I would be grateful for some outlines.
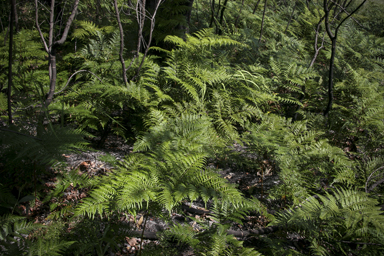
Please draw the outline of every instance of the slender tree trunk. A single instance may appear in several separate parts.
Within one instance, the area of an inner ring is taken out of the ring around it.
[[[211,18],[210,22],[209,27],[212,27],[215,17],[214,6],[215,8],[215,0],[212,0],[211,7]]]
[[[254,8],[252,14],[256,14],[255,13],[258,7],[261,0],[258,0],[257,3],[256,3]]]
[[[45,50],[48,55],[48,62],[50,83],[50,87],[48,92],[45,97],[45,101],[43,103],[43,110],[39,118],[39,122],[43,123],[45,112],[48,108],[52,101],[55,93],[56,85],[57,74],[56,63],[56,48],[61,45],[65,43],[71,26],[75,17],[80,0],[75,0],[66,24],[60,39],[54,42],[55,35],[54,34],[55,12],[55,0],[51,0],[50,15],[49,21],[48,44],[40,28],[39,19],[39,13],[38,15],[39,8],[39,4],[38,0],[35,0],[35,10],[36,14],[35,19],[36,23],[36,27],[38,31]]]
[[[190,31],[190,26],[191,14],[194,1],[195,0],[189,0],[187,6],[190,8],[187,11],[186,15],[184,16],[186,16],[187,26],[185,30],[185,33],[189,33]]]
[[[10,25],[9,27],[8,25],[7,29],[6,33],[4,37],[4,46],[6,46],[7,39],[8,39]],[[9,17],[8,24],[11,24],[11,16],[12,10],[9,15]]]
[[[13,52],[13,47],[12,49],[13,43],[13,29],[14,13],[14,9],[11,7],[15,5],[15,0],[10,0],[11,11],[11,15],[9,27],[9,52],[8,71],[8,90],[7,94],[8,108],[8,119],[10,127],[12,124],[12,112],[11,101],[12,81],[12,72]]]
[[[155,25],[155,19],[156,15],[161,3],[161,0],[157,0],[157,2],[153,13],[151,18],[150,19],[151,24],[150,25],[150,30],[148,42],[144,52],[144,55],[142,59],[136,74],[136,77],[138,77],[140,73],[141,68],[147,55],[152,42],[153,33]]]
[[[1,17],[0,19],[0,23],[2,31],[3,33],[4,30],[4,28]]]
[[[284,32],[284,34],[286,34],[288,29],[293,17],[297,4],[297,1],[296,1],[291,14],[289,20],[287,24],[287,26]]]
[[[13,18],[15,22],[15,32],[17,33],[19,30],[18,15],[17,10],[16,1],[10,1],[12,2],[12,6],[11,6],[13,9]]]
[[[349,14],[340,22],[336,28],[334,34],[331,30],[330,25],[330,13],[333,7],[336,9],[340,7],[340,5],[332,1],[329,5],[329,0],[323,0],[323,7],[325,14],[325,23],[326,31],[332,43],[331,56],[329,69],[328,94],[328,103],[326,108],[324,111],[323,116],[327,116],[332,108],[333,102],[333,92],[334,64],[334,60],[336,53],[336,47],[338,32],[340,28],[343,23],[363,6],[367,0],[365,0],[354,10]],[[344,2],[346,8],[353,1],[351,0],[348,3]],[[342,11],[346,10],[343,6]]]
[[[51,0],[50,17],[49,27],[48,50],[48,63],[49,69],[50,83],[50,87],[48,92],[46,95],[46,99],[44,104],[44,108],[45,110],[49,106],[53,99],[53,95],[55,90],[56,84],[56,78],[57,74],[56,65],[56,50],[54,45],[53,44],[54,35],[55,11],[54,13],[55,7],[55,0]]]
[[[308,68],[311,68],[314,64],[320,51],[324,46],[325,35],[325,31],[322,40],[321,46],[318,49],[318,38],[321,25],[325,17],[326,16],[323,16],[318,23],[315,31],[316,35],[315,34],[314,51],[315,51],[314,56],[311,61]]]
[[[219,16],[221,5],[221,0],[219,0],[218,5],[217,12],[215,16],[216,18],[216,20]]]
[[[264,8],[263,12],[262,21],[260,33],[259,42],[260,43],[262,38],[264,25],[264,21],[265,15],[267,4],[267,0],[265,0],[264,4]]]
[[[144,0],[138,0],[137,3],[136,10],[137,16],[137,20],[139,27],[138,36],[137,53],[137,57],[138,57],[141,50],[141,46],[143,38],[143,32],[145,21],[146,5],[146,1]]]
[[[326,108],[324,112],[324,116],[327,116],[329,112],[332,108],[333,100],[333,86],[334,68],[334,61],[336,49],[336,45],[337,37],[335,37],[331,39],[332,41],[332,46],[330,63],[330,67],[328,79],[329,79],[328,84],[328,103]]]
[[[221,11],[219,23],[218,34],[220,35],[222,34],[222,30],[221,27],[223,24],[224,14],[228,0],[225,0],[222,8]]]
[[[96,12],[96,17],[95,24],[98,25],[100,24],[101,16],[101,5],[100,0],[96,0],[95,4]]]
[[[125,85],[128,85],[126,70],[125,63],[123,55],[124,47],[124,33],[122,25],[120,18],[120,16],[117,4],[117,0],[114,0],[114,6],[118,23],[120,34],[120,50],[119,54],[120,60],[122,66],[123,78]]]

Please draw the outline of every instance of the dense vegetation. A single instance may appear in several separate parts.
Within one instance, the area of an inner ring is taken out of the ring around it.
[[[378,0],[262,0],[255,1],[157,0],[45,0],[39,1],[12,0],[0,2],[0,116],[0,255],[109,255],[120,252],[119,243],[132,233],[133,226],[119,222],[122,216],[139,214],[168,220],[172,213],[181,212],[182,203],[202,200],[211,212],[209,218],[195,219],[201,229],[179,224],[158,235],[159,245],[140,250],[139,254],[158,255],[177,255],[187,248],[197,255],[382,255],[384,248],[384,156],[384,4]],[[108,155],[103,159],[115,168],[105,175],[94,176],[64,171],[64,154],[104,147],[105,141],[113,133],[134,148],[121,162]],[[255,185],[242,190],[219,175],[220,167],[233,165],[235,170],[257,174],[262,182],[270,171],[279,177],[275,185],[267,191]],[[227,230],[236,223],[242,224],[249,215],[262,217],[263,223],[246,232],[270,226],[270,233],[253,233],[244,241],[236,240]],[[88,195],[80,200],[64,201],[59,199],[65,190],[73,187],[86,189]],[[35,223],[33,210],[49,205],[48,223]],[[51,178],[56,182],[49,191],[43,186]]]

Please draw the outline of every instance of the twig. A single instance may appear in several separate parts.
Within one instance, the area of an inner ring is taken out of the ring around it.
[[[369,177],[368,176],[365,186],[365,190],[367,194],[369,192],[367,188],[368,184],[368,183],[370,180],[373,174],[380,170],[384,169],[384,166],[380,167],[371,173]]]
[[[73,76],[77,74],[77,73],[84,72],[88,72],[95,76],[97,78],[98,78],[99,81],[102,82],[102,79],[97,76],[97,75],[90,71],[86,70],[80,70],[78,71],[77,71],[71,75],[66,84],[59,92],[54,93],[54,95],[56,95],[62,92],[68,85]]]

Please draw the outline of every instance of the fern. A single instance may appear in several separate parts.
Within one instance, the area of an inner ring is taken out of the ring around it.
[[[91,197],[84,200],[77,210],[78,214],[87,214],[91,216],[120,210],[136,212],[141,209],[150,209],[152,204],[162,206],[154,208],[164,208],[170,212],[184,200],[193,201],[200,197],[206,202],[211,199],[215,201],[221,199],[239,207],[247,202],[238,191],[212,170],[203,168],[209,153],[221,143],[207,117],[188,114],[181,114],[176,119],[157,116],[154,120],[157,125],[152,125],[148,132],[137,141],[134,147],[135,154],[128,156],[122,164],[121,170],[106,178],[110,181],[101,181],[99,187],[91,192]]]
[[[52,163],[60,158],[65,153],[71,150],[82,149],[86,147],[87,143],[83,141],[83,137],[87,133],[76,130],[71,130],[65,127],[53,126],[44,133],[35,137],[20,133],[15,130],[9,129],[2,131],[0,139],[2,142],[4,149],[1,156],[4,157],[11,154],[14,158],[8,158],[7,164],[14,164],[18,161],[25,160],[34,161],[40,164],[45,164]]]
[[[327,193],[324,195],[318,195],[319,200],[312,196],[305,202],[297,208],[282,214],[276,219],[278,224],[285,225],[291,230],[299,232],[312,243],[311,248],[315,254],[322,255],[328,255],[329,250],[333,254],[339,251],[346,252],[351,250],[348,245],[350,243],[375,243],[375,250],[382,250],[383,234],[383,217],[375,199],[370,198],[367,194],[351,189],[337,189],[332,193]],[[362,247],[362,252],[367,248]]]
[[[355,180],[353,174],[351,176],[351,163],[345,156],[344,152],[340,149],[331,145],[325,140],[321,138],[323,133],[315,129],[311,129],[307,121],[297,121],[293,123],[280,117],[273,115],[264,116],[259,125],[253,125],[248,128],[250,132],[244,134],[244,138],[249,145],[249,150],[275,163],[273,169],[277,172],[284,185],[272,189],[278,193],[273,196],[282,197],[290,196],[296,202],[302,201],[301,197],[307,197],[309,192],[320,187],[313,187],[312,184],[321,184],[318,180],[327,177],[327,183],[331,184],[335,182],[340,182],[348,184],[354,184]],[[342,174],[350,179],[341,179]],[[274,194],[271,190],[271,195]],[[257,160],[262,161],[263,159]]]

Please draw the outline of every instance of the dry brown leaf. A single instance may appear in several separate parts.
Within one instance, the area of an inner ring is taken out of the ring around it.
[[[88,169],[90,165],[90,163],[88,163],[86,161],[82,162],[79,166],[81,171],[84,171]]]
[[[142,215],[137,223],[137,228],[139,228],[143,221],[143,217]]]
[[[137,239],[136,238],[132,238],[126,237],[126,240],[128,244],[132,247],[136,246],[137,243]]]

